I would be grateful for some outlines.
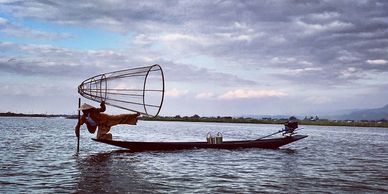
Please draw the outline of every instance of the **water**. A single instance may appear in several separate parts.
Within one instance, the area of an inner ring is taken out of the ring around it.
[[[305,126],[301,133],[310,137],[276,150],[255,149],[235,150],[214,150],[208,149],[179,151],[130,153],[115,147],[95,142],[89,138],[95,137],[82,127],[81,136],[80,153],[76,156],[76,139],[74,135],[74,126],[76,121],[60,118],[0,118],[0,130],[2,134],[0,141],[0,193],[142,193],[214,193],[314,193],[318,192],[331,193],[388,193],[388,128],[368,128]],[[115,138],[123,140],[160,141],[205,141],[207,132],[222,132],[225,140],[237,140],[252,139],[269,134],[282,128],[278,125],[232,124],[212,123],[163,122],[139,121],[138,126],[117,126],[111,129]]]

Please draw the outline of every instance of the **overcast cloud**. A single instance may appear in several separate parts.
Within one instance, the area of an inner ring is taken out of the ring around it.
[[[0,80],[3,85],[18,86],[11,85],[10,81],[24,84],[22,80],[28,80],[29,84],[39,85],[39,80],[45,79],[54,80],[52,84],[66,85],[62,91],[76,97],[76,90],[70,91],[72,85],[76,88],[80,81],[96,74],[128,67],[143,66],[157,63],[162,65],[166,75],[167,97],[163,114],[171,115],[180,114],[184,115],[194,113],[212,115],[233,114],[237,115],[260,114],[309,114],[337,109],[362,108],[370,108],[383,106],[387,103],[388,93],[378,88],[387,88],[388,81],[388,3],[384,1],[305,1],[301,0],[277,1],[86,1],[29,1],[7,0],[0,4],[0,69],[5,76]],[[47,106],[47,111],[36,107],[36,111],[71,112],[69,103],[64,98],[62,104],[69,104],[57,111]],[[12,106],[4,106],[0,111],[7,111]],[[12,89],[7,97],[12,99]],[[263,102],[273,106],[262,106]],[[94,31],[102,34],[93,35]],[[25,98],[30,95],[26,91]],[[84,37],[90,32],[89,38]]]

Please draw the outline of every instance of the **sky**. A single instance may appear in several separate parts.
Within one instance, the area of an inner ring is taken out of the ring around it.
[[[101,0],[87,1],[69,0],[65,1],[43,0],[0,0],[0,112],[46,113],[51,114],[75,114],[78,106],[77,86],[84,80],[98,74],[123,69],[158,64],[162,66],[165,76],[165,99],[160,115],[167,116],[183,115],[218,116],[274,115],[320,115],[337,114],[345,110],[383,107],[388,101],[388,1],[360,0],[353,1],[323,0],[235,1],[221,0],[153,1]]]

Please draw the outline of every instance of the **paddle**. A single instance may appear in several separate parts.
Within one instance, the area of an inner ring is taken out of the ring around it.
[[[300,130],[305,128],[297,128],[295,129],[291,132],[286,132],[282,134],[284,135],[288,133],[292,134],[290,135],[297,134],[295,132]],[[286,131],[285,128],[284,131]]]
[[[285,129],[281,129],[283,130],[280,130],[276,132],[262,137],[255,140],[259,140],[264,138],[269,137],[282,132],[286,130]]]
[[[81,102],[81,98],[79,98],[78,107],[78,124],[80,121],[80,110]],[[77,140],[77,154],[79,151],[79,145],[80,139],[80,135],[78,135]]]

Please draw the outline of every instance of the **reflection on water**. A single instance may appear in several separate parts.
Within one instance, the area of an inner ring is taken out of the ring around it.
[[[137,173],[134,168],[139,161],[135,155],[129,152],[121,151],[115,151],[111,152],[104,152],[90,155],[85,158],[77,158],[77,168],[79,169],[80,175],[77,184],[77,191],[81,193],[121,193],[124,191],[139,192],[151,191],[155,188],[145,180],[142,175]]]
[[[4,136],[0,141],[0,193],[118,193],[195,193],[267,193],[313,193],[317,192],[342,193],[347,192],[388,193],[388,130],[375,128],[326,127],[306,126],[302,133],[310,134],[308,138],[277,150],[252,149],[234,150],[191,150],[164,152],[146,152],[132,153],[90,140],[92,135],[83,130],[81,136],[80,153],[76,156],[76,139],[73,135],[75,120],[32,118],[0,118],[0,129]],[[208,131],[222,132],[225,140],[234,140],[253,139],[273,132],[281,127],[277,125],[263,125],[241,124],[165,122],[143,122],[135,126],[119,126],[111,130],[115,138],[124,140],[157,141],[204,141]]]

